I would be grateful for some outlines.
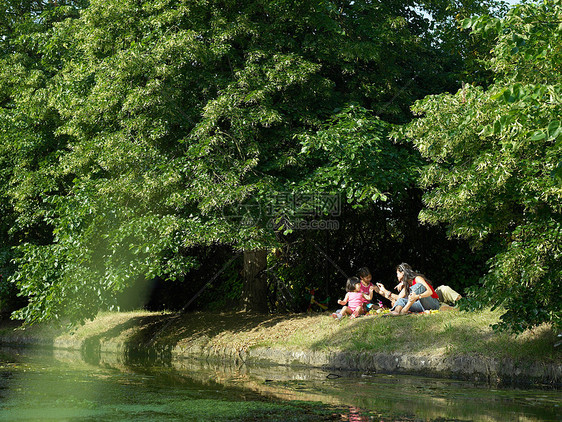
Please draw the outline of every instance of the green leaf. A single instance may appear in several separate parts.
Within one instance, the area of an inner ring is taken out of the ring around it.
[[[492,125],[486,125],[479,133],[479,135],[483,137],[487,137],[493,135],[494,132],[493,127]]]
[[[561,127],[560,121],[556,120],[549,123],[547,130],[548,136],[549,141],[557,138],[560,134],[562,130],[562,125]]]
[[[533,135],[529,139],[532,141],[538,141],[546,138],[546,134],[544,132],[539,130],[540,131],[535,131]]]
[[[472,27],[473,23],[473,18],[464,18],[462,22],[462,28],[464,29],[468,29]]]

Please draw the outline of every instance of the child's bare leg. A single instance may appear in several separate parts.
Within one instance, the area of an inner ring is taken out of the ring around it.
[[[352,313],[351,309],[347,306],[344,306],[341,311],[342,316],[351,315]]]
[[[353,312],[351,316],[351,318],[355,318],[359,316],[364,314],[365,312],[364,307],[362,306],[358,306]]]

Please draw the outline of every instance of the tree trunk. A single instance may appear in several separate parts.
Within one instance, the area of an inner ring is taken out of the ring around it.
[[[267,281],[265,271],[267,267],[267,252],[264,248],[256,250],[244,251],[244,268],[243,272],[244,284],[242,294],[242,306],[245,311],[250,312],[266,313],[269,311],[267,297]]]

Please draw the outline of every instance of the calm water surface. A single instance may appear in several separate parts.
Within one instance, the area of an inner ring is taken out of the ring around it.
[[[316,421],[562,421],[562,392],[554,390],[495,389],[482,385],[458,381],[405,376],[371,375],[352,373],[332,373],[319,370],[299,370],[275,367],[233,367],[186,361],[169,366],[124,364],[114,354],[85,360],[76,352],[1,349],[0,354],[0,420],[69,421],[119,421],[123,420],[168,421],[260,420],[267,421]]]

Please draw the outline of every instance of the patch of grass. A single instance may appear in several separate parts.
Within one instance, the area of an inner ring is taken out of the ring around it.
[[[331,318],[329,314],[255,315],[243,313],[195,313],[182,315],[157,313],[142,311],[122,313],[101,313],[97,318],[70,332],[61,333],[44,326],[27,328],[29,335],[58,336],[77,339],[99,338],[109,341],[130,342],[134,344],[143,344],[153,339],[160,345],[209,347],[240,351],[255,347],[266,347],[295,350],[340,351],[386,353],[404,353],[454,356],[459,355],[480,355],[490,357],[549,362],[559,361],[562,354],[561,350],[554,348],[556,337],[550,326],[544,325],[517,336],[492,330],[490,326],[498,321],[502,311],[462,312],[455,310],[427,315],[411,315],[396,317],[366,316],[353,320],[348,318],[338,321]],[[18,331],[8,327],[4,332],[5,336]]]
[[[366,351],[388,353],[399,353],[403,352],[436,355],[482,355],[490,357],[539,360],[552,362],[560,358],[561,352],[554,349],[555,335],[550,326],[544,325],[517,336],[504,332],[494,332],[490,326],[498,321],[501,311],[484,311],[475,313],[459,312],[455,310],[427,315],[412,315],[396,317],[367,316],[355,320],[347,319],[336,321],[324,314],[306,318],[303,324],[292,320],[293,333],[278,339],[269,337],[254,345],[281,348],[362,352]]]
[[[132,313],[116,313],[100,312],[95,320],[86,321],[83,325],[68,328],[62,336],[71,336],[77,339],[82,339],[97,336],[106,331],[108,327],[113,327],[118,325],[124,321],[129,320],[133,317]]]

